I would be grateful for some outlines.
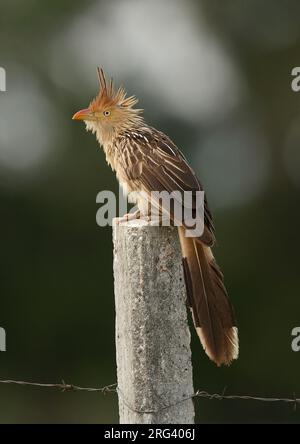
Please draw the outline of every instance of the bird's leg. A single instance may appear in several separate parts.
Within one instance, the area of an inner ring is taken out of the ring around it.
[[[147,213],[144,213],[140,212],[140,217],[139,217],[140,219],[145,221],[147,222],[151,221],[151,214]]]
[[[147,222],[151,222],[151,225],[158,226],[169,226],[171,225],[169,216],[160,212],[162,211],[158,212],[151,213],[151,211],[147,211],[149,212],[141,212],[140,216],[139,218]]]
[[[132,213],[125,214],[125,215],[117,219],[117,224],[124,223],[122,222],[127,222],[135,219],[139,219],[141,218],[141,214],[140,210],[138,210]]]
[[[138,210],[132,213],[125,214],[125,215],[117,219],[117,224],[128,222],[133,220],[138,219],[142,220],[146,222],[150,222],[154,225],[166,225],[168,226],[170,221],[169,216],[165,214],[163,214],[161,210],[157,211],[154,211],[154,213],[151,213],[151,208],[149,205],[144,207],[143,208],[142,210]]]
[[[118,224],[131,221],[137,219],[143,220],[147,222],[150,222],[151,220],[151,214],[146,213],[142,213],[139,209],[135,212],[126,214],[124,216],[117,218],[117,224]]]

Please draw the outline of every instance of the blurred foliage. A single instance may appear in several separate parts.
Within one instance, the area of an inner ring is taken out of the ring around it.
[[[35,73],[36,81],[55,111],[51,129],[55,132],[57,146],[46,162],[24,179],[22,175],[3,167],[0,171],[1,229],[0,325],[7,330],[7,352],[0,354],[0,377],[46,382],[58,382],[62,379],[69,383],[88,386],[102,386],[116,382],[114,335],[114,309],[111,228],[98,228],[95,222],[97,192],[103,189],[117,190],[117,183],[93,137],[85,132],[82,126],[71,121],[72,114],[88,102],[93,92],[88,84],[80,83],[73,95],[68,88],[57,85],[48,69],[49,43],[75,19],[82,16],[88,7],[101,2],[105,14],[104,2],[71,0],[46,2],[12,0],[1,3],[0,28],[0,65],[6,67],[8,78],[7,98],[17,82],[22,82],[22,72],[13,72],[16,65]],[[255,198],[237,206],[219,208],[215,213],[218,241],[216,254],[225,274],[227,286],[236,310],[240,332],[241,358],[229,368],[217,369],[205,356],[193,331],[192,341],[195,388],[220,393],[226,385],[228,393],[270,396],[299,396],[300,355],[291,351],[291,329],[300,325],[299,228],[300,222],[299,189],[286,170],[283,158],[283,146],[292,121],[300,113],[300,96],[290,90],[291,68],[300,64],[300,28],[295,26],[300,17],[299,2],[225,0],[221,1],[195,0],[195,7],[199,7],[199,28],[204,19],[211,32],[219,38],[232,55],[248,92],[234,119],[250,110],[270,147],[269,168],[271,172],[266,186]],[[21,423],[53,422],[61,423],[118,422],[116,396],[79,393],[55,393],[45,390],[0,386],[0,422]],[[196,400],[198,422],[299,422],[299,413],[290,406],[249,402]],[[140,99],[149,121],[163,129],[180,145],[187,156],[196,159],[193,149],[199,128],[171,115],[159,114],[159,106],[146,96]],[[194,164],[199,176],[205,165]],[[171,31],[176,24],[170,21],[164,25]],[[89,66],[91,79],[95,76],[95,66]],[[169,70],[167,53],[163,70]],[[99,41],[99,55],[106,50]],[[65,52],[64,59],[67,68],[69,55]],[[9,119],[18,128],[13,114]],[[225,127],[231,123],[225,119],[221,124]]]

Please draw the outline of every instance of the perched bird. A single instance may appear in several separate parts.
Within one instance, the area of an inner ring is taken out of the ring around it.
[[[77,112],[72,119],[85,121],[87,130],[94,132],[105,153],[107,161],[114,171],[125,193],[134,194],[141,218],[148,210],[147,195],[153,191],[161,192],[166,191],[170,193],[176,190],[194,192],[203,190],[201,183],[181,152],[168,136],[147,124],[142,116],[142,110],[134,107],[138,101],[135,96],[127,97],[125,90],[121,87],[115,90],[112,79],[108,83],[102,69],[97,68],[100,85],[100,92],[87,108]],[[204,231],[200,237],[187,237],[185,223],[178,228],[182,251],[184,272],[189,306],[192,312],[195,327],[206,353],[217,365],[228,364],[238,357],[238,339],[235,316],[224,285],[223,276],[214,258],[211,248],[215,241],[214,228],[211,214],[205,198],[204,209]],[[174,218],[173,208],[168,208],[170,219]]]

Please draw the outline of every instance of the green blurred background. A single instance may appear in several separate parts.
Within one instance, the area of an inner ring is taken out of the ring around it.
[[[97,89],[96,65],[100,66],[139,98],[147,120],[170,135],[185,153],[205,186],[215,218],[218,242],[215,252],[225,274],[227,286],[238,317],[240,333],[240,359],[229,368],[217,369],[206,357],[193,331],[192,344],[195,388],[220,393],[227,386],[227,393],[269,396],[300,396],[300,354],[291,351],[291,329],[300,325],[299,229],[300,165],[300,94],[291,90],[291,69],[300,65],[300,5],[299,1],[259,0],[189,0],[37,1],[3,0],[0,7],[0,64],[7,72],[7,92],[0,93],[0,220],[1,232],[0,325],[7,331],[7,351],[0,353],[0,377],[46,382],[65,382],[88,386],[102,386],[116,382],[111,228],[98,228],[95,221],[97,192],[106,189],[118,191],[117,183],[93,135],[85,133],[83,125],[71,120],[72,113],[89,104]],[[101,423],[118,421],[116,396],[84,393],[63,393],[31,388],[0,385],[0,423],[23,423]],[[290,405],[237,401],[196,400],[197,422],[300,422],[300,413]]]

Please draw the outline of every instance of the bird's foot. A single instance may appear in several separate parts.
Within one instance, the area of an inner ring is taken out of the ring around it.
[[[140,215],[139,219],[143,220],[147,222],[150,222],[151,220],[151,215],[147,214],[144,214],[140,213]]]
[[[124,222],[128,222],[135,219],[139,219],[141,218],[141,214],[139,210],[135,211],[137,212],[125,214],[124,216],[117,218],[117,224],[124,223]]]
[[[142,213],[139,209],[135,212],[126,214],[124,216],[117,218],[117,224],[125,223],[137,219],[150,223],[155,226],[157,225],[162,226],[168,226],[170,225],[170,221],[168,216],[158,215],[152,215],[149,213]]]

